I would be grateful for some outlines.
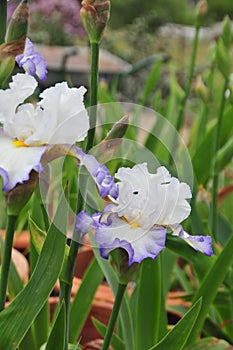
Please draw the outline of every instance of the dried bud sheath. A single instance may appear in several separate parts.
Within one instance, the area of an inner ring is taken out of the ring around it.
[[[82,7],[80,11],[80,16],[84,27],[89,37],[90,43],[99,43],[101,39],[104,30],[109,19],[110,13],[110,0],[82,0]]]
[[[21,2],[14,12],[11,19],[8,27],[7,30],[5,41],[8,43],[19,39],[23,37],[26,37],[28,28],[29,8],[28,4],[26,0],[22,0]]]

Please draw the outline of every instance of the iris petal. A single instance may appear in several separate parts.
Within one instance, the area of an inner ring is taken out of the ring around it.
[[[40,162],[42,155],[46,152],[46,147],[19,147],[15,146],[10,138],[4,135],[2,129],[0,129],[0,150],[1,154],[0,159],[0,174],[3,179],[3,190],[8,191],[15,187],[16,183],[22,183],[29,179],[30,172],[33,170],[39,172],[43,169]]]
[[[179,225],[176,229],[173,235],[177,235],[181,238],[185,240],[189,245],[197,251],[201,252],[208,256],[211,256],[213,253],[212,244],[212,240],[210,236],[206,236],[196,235],[193,236],[184,231],[181,225]]]
[[[166,228],[160,227],[154,227],[149,230],[145,230],[143,227],[132,228],[128,223],[121,219],[116,216],[111,216],[111,224],[109,225],[100,223],[96,228],[95,239],[97,243],[99,243],[101,255],[106,258],[110,252],[117,247],[121,247],[127,251],[129,255],[129,265],[131,265],[135,262],[140,262],[144,259],[148,257],[155,259],[161,250],[165,248],[166,232]]]

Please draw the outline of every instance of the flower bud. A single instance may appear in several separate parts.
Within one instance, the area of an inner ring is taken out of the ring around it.
[[[82,7],[80,11],[80,16],[84,27],[88,35],[89,39],[91,43],[99,43],[101,39],[102,34],[105,28],[109,18],[110,14],[110,0],[82,0]]]
[[[102,142],[98,144],[98,147],[94,147],[96,148],[92,151],[92,154],[96,156],[101,163],[105,163],[107,161],[112,158],[115,151],[121,144],[123,141],[123,137],[125,134],[127,130],[129,123],[129,116],[125,115],[118,121],[113,125],[112,129],[108,132],[106,136]]]
[[[228,49],[224,44],[224,42],[222,38],[220,38],[217,44],[216,49],[216,60],[218,68],[221,73],[224,77],[226,79],[228,79],[230,75],[231,71],[232,61],[231,55]]]
[[[198,75],[195,80],[194,85],[194,92],[201,98],[203,102],[208,102],[210,99],[210,92],[206,85],[204,83],[201,76],[199,75]]]
[[[14,68],[15,64],[15,57],[18,55],[23,53],[25,44],[25,37],[21,37],[20,39],[7,43],[3,43],[0,47],[0,87],[4,83],[11,74]]]
[[[224,45],[227,49],[231,50],[232,42],[232,33],[231,22],[228,16],[227,16],[224,18],[222,32],[221,37],[223,41]]]
[[[232,64],[232,55],[231,51],[232,39],[232,34],[231,23],[228,16],[226,16],[223,22],[222,32],[220,37],[217,43],[216,50],[216,61],[219,69],[225,79],[228,79],[231,72]]]
[[[33,171],[30,174],[30,178],[22,184],[17,184],[13,189],[8,192],[6,192],[7,210],[7,214],[10,215],[15,215],[17,216],[28,201],[30,198],[33,192],[38,181],[39,174],[37,172]]]
[[[22,0],[12,15],[12,17],[9,24],[7,29],[5,41],[9,43],[10,42],[21,38],[24,37],[26,38],[28,27],[28,22],[29,12],[28,1],[26,0]]]
[[[200,19],[205,16],[208,10],[208,5],[207,0],[201,0],[197,3],[196,8],[196,18],[199,19]]]
[[[109,131],[104,140],[107,141],[119,138],[122,138],[125,134],[127,130],[129,122],[129,117],[128,115],[124,115],[120,120],[115,123],[110,131]]]
[[[20,54],[23,53],[25,44],[25,38],[27,37],[21,37],[20,39],[12,41],[8,43],[3,43],[0,47],[0,62],[1,62],[7,58],[8,58],[11,56],[15,57]]]
[[[126,284],[133,279],[138,270],[141,264],[137,263],[133,263],[133,264],[129,266],[129,259],[128,254],[125,249],[119,248],[117,248],[111,252],[111,257],[113,261],[115,268],[116,268],[119,279],[119,283],[124,284]]]
[[[14,68],[15,64],[15,60],[14,56],[8,56],[10,57],[6,57],[4,60],[0,61],[0,86],[2,86],[5,81],[11,74]]]

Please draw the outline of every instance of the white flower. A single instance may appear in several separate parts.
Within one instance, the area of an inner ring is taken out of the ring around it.
[[[119,181],[119,194],[115,202],[106,207],[104,213],[95,220],[93,225],[96,231],[95,235],[95,239],[99,244],[102,257],[107,258],[110,252],[114,249],[119,247],[123,248],[128,252],[129,258],[129,266],[135,262],[139,262],[148,257],[155,258],[162,249],[165,248],[165,244],[167,229],[171,229],[177,235],[185,240],[195,249],[208,255],[212,255],[211,238],[208,236],[191,236],[184,232],[180,223],[189,216],[191,209],[187,199],[191,199],[191,191],[188,185],[184,183],[180,183],[179,180],[171,176],[165,167],[158,168],[155,174],[149,174],[146,163],[136,165],[132,168],[120,168],[115,176]],[[81,227],[86,227],[83,223]]]
[[[86,91],[85,87],[75,88],[69,88],[66,82],[57,84],[53,87],[46,89],[40,96],[42,100],[35,105],[27,103],[23,104],[24,100],[33,93],[37,85],[36,80],[27,74],[16,74],[8,90],[0,90],[0,121],[3,125],[0,132],[0,174],[2,175],[4,184],[3,189],[7,191],[11,190],[17,183],[21,183],[28,179],[31,170],[41,171],[41,159],[44,154],[52,145],[65,144],[73,145],[76,141],[81,141],[86,137],[89,126],[89,118],[83,102],[83,96]]]

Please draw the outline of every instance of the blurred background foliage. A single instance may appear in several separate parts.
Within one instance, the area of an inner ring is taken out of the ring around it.
[[[114,32],[119,30],[124,31],[126,36],[128,33],[128,40],[134,41],[134,35],[139,41],[142,34],[147,35],[151,34],[154,35],[159,27],[168,23],[177,23],[185,25],[193,25],[195,20],[195,10],[196,0],[148,0],[143,2],[140,0],[113,0],[111,3],[111,16],[108,27],[108,32],[112,34],[114,43]],[[72,45],[86,37],[80,20],[79,13],[81,0],[69,0],[68,3],[61,0],[31,0],[30,3],[30,35],[35,42],[53,45]],[[232,0],[208,0],[208,13],[202,25],[205,26],[210,25],[217,21],[222,21],[223,17],[227,14],[231,17],[233,16],[233,4]],[[8,19],[19,1],[19,0],[9,0],[8,11]]]

